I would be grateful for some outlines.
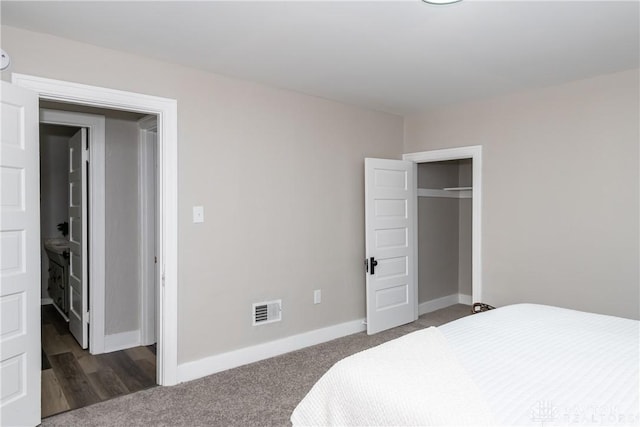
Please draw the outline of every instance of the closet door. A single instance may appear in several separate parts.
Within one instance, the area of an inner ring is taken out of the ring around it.
[[[367,333],[372,334],[417,320],[416,247],[415,241],[417,222],[417,199],[416,166],[414,162],[406,161],[366,158],[365,163],[365,176],[366,276]]]

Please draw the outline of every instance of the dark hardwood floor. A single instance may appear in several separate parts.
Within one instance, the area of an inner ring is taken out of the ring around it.
[[[139,347],[98,355],[91,355],[88,350],[82,350],[69,331],[68,324],[57,311],[53,305],[46,305],[41,308],[42,322],[42,418],[69,410],[79,408],[119,396],[156,386],[156,361],[155,346]]]

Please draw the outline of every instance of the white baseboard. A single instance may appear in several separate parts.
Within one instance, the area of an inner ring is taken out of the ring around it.
[[[463,294],[452,294],[447,296],[424,302],[419,304],[419,315],[421,315],[454,305],[459,304],[471,305],[471,296]]]
[[[41,298],[41,305],[49,305],[53,304],[53,302],[52,298]]]
[[[108,353],[134,347],[141,345],[141,339],[140,330],[133,330],[135,331],[130,331],[108,335],[105,335],[104,340],[104,353]]]
[[[462,294],[458,294],[458,303],[466,305],[472,305],[472,299],[471,295]]]
[[[192,380],[233,368],[290,352],[345,336],[364,331],[366,327],[361,319],[307,332],[273,341],[212,356],[178,365],[177,374],[178,383]]]
[[[447,296],[439,298],[424,302],[419,304],[419,315],[421,315],[454,305],[458,303],[459,299],[457,294],[452,294]]]
[[[212,356],[178,365],[177,374],[178,383],[194,380],[212,374],[262,360],[345,336],[364,331],[366,327],[362,319],[360,319],[280,339]],[[457,304],[471,305],[471,296],[462,294],[454,294],[419,304],[419,315]]]

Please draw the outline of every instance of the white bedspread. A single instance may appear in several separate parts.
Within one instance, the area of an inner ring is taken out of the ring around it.
[[[517,304],[469,316],[439,327],[416,332],[345,359],[338,363],[325,374],[297,407],[291,418],[294,425],[451,425],[487,424],[551,426],[555,425],[620,426],[640,426],[640,322],[632,320],[533,304]]]
[[[291,418],[294,426],[336,426],[417,425],[425,426],[436,425],[493,425],[494,421],[480,392],[457,361],[439,330],[432,327],[408,335],[346,358],[334,365],[315,385],[294,411]]]
[[[640,321],[534,304],[517,304],[466,317],[439,327],[454,352],[484,395],[497,421],[502,425],[571,426],[581,425],[594,426],[640,426],[640,378],[639,374],[640,356]]]

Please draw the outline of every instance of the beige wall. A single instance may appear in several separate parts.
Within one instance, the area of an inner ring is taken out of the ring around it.
[[[413,152],[450,147],[483,145],[483,299],[489,303],[499,305],[524,301],[549,304],[635,318],[639,318],[639,96],[639,70],[632,70],[554,87],[521,93],[485,101],[430,111],[406,117],[404,152]]]
[[[2,26],[2,46],[12,57],[11,71],[173,98],[178,102],[178,139],[179,245],[178,358],[180,363],[363,317],[365,307],[363,262],[364,256],[363,157],[400,158],[402,151],[403,117],[366,110],[292,92],[280,90],[45,35]],[[251,327],[251,303],[274,298],[283,299],[283,322],[257,327]],[[205,224],[190,222],[192,205],[205,206]],[[322,304],[313,305],[313,289],[322,289]]]

